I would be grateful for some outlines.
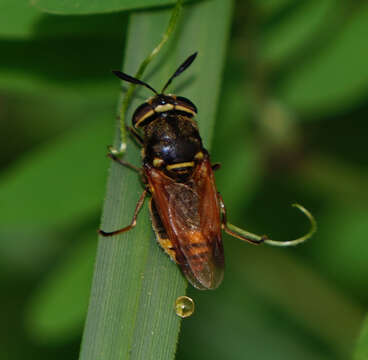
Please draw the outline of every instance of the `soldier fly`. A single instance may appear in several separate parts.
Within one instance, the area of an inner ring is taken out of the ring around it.
[[[145,188],[138,202],[130,225],[112,232],[98,231],[102,236],[111,236],[128,231],[135,227],[137,217],[147,194],[151,195],[149,207],[153,227],[158,243],[174,262],[178,264],[188,281],[198,289],[216,289],[223,279],[224,265],[224,253],[222,241],[222,230],[233,236],[254,244],[259,244],[265,241],[266,237],[253,238],[242,235],[230,229],[227,222],[224,202],[215,185],[214,171],[219,164],[211,164],[209,153],[203,146],[196,121],[197,108],[189,99],[171,94],[164,94],[167,88],[173,80],[190,66],[198,54],[194,53],[183,62],[169,79],[160,93],[144,82],[120,71],[112,71],[116,76],[125,81],[144,86],[156,94],[138,107],[133,114],[132,121],[134,128],[128,127],[131,133],[142,147],[143,167],[139,169],[110,153],[112,159],[123,165],[139,171],[142,175]],[[143,137],[138,133],[140,128],[143,132]]]

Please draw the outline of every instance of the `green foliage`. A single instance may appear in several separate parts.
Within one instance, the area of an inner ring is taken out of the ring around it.
[[[56,14],[92,14],[114,12],[126,10],[138,9],[156,7],[161,7],[175,3],[175,0],[118,0],[120,1],[111,0],[100,2],[96,2],[84,0],[76,2],[72,0],[65,0],[61,2],[56,0],[32,0],[32,4],[44,11]]]
[[[92,211],[97,211],[102,201],[105,175],[104,170],[107,166],[107,160],[104,152],[112,134],[111,124],[106,113],[101,112],[89,117],[88,124],[84,124],[80,129],[74,129],[73,133],[67,135],[62,138],[44,146],[28,156],[14,168],[10,170],[1,185],[0,195],[4,202],[10,205],[2,210],[3,232],[15,228],[21,217],[23,224],[29,229],[40,229],[81,220]],[[84,186],[87,178],[90,186]],[[96,116],[98,120],[92,120]]]
[[[367,4],[363,1],[319,1],[299,2],[284,0],[236,2],[228,51],[225,47],[231,15],[230,4],[223,0],[188,2],[177,30],[142,78],[159,89],[179,63],[196,50],[200,54],[189,70],[176,80],[168,91],[189,97],[197,106],[200,130],[214,162],[221,161],[222,167],[216,174],[217,185],[224,198],[231,222],[252,232],[264,233],[280,240],[290,240],[306,230],[305,220],[288,206],[295,201],[305,205],[317,217],[319,232],[310,242],[294,249],[270,249],[249,246],[224,235],[226,266],[224,283],[214,292],[188,290],[197,307],[194,316],[183,321],[176,359],[296,359],[367,360],[367,285],[368,264],[366,260],[367,204],[366,118],[368,114],[367,79]],[[134,75],[139,65],[158,42],[167,24],[173,0],[101,2],[37,0],[32,2],[3,0],[0,5],[0,156],[0,265],[2,320],[0,358],[64,359],[76,357],[87,311],[94,260],[96,271],[83,347],[83,358],[96,349],[100,359],[124,357],[128,348],[132,358],[173,358],[180,323],[173,310],[175,297],[184,294],[186,283],[177,267],[163,254],[154,240],[146,204],[141,211],[137,227],[128,235],[99,241],[96,259],[96,232],[100,210],[106,191],[107,145],[112,144],[119,84],[110,71],[119,68]],[[142,189],[137,175],[113,163],[110,170],[102,225],[107,231],[128,224]],[[137,89],[127,115],[128,122],[135,107],[152,94],[146,89]],[[139,166],[139,150],[130,142],[126,159]],[[224,77],[220,72],[226,58]]]
[[[364,4],[354,11],[341,29],[337,28],[334,41],[330,42],[326,47],[295,71],[290,72],[283,82],[280,88],[280,96],[289,106],[298,111],[315,113],[328,112],[333,114],[348,108],[357,103],[365,96],[367,90],[368,76],[368,70],[366,63],[368,52],[365,39],[368,34],[367,24],[368,20],[368,5]],[[305,56],[309,55],[305,51]]]
[[[272,26],[266,28],[260,42],[262,58],[267,62],[280,62],[285,61],[288,57],[293,55],[304,44],[312,39],[315,41],[315,35],[322,30],[327,21],[332,21],[328,18],[335,7],[335,1],[331,0],[314,0],[306,2],[300,2],[296,8],[292,13],[278,21]]]
[[[34,339],[42,343],[67,341],[72,339],[79,334],[86,315],[88,300],[91,288],[92,275],[97,243],[94,232],[89,231],[84,233],[78,233],[78,236],[72,235],[73,240],[77,243],[59,266],[56,266],[50,273],[45,281],[39,288],[29,306],[27,326]]]
[[[0,5],[0,36],[4,38],[5,37],[23,37],[27,36],[32,32],[32,28],[35,23],[41,16],[40,12],[34,8],[30,5],[28,0],[20,0],[16,2],[9,0],[3,0]]]
[[[364,360],[368,359],[368,320],[367,317],[363,323],[362,329],[358,340],[354,358],[354,360]]]

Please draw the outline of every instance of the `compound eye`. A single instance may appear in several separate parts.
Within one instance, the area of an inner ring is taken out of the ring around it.
[[[133,126],[137,128],[143,125],[143,124],[148,121],[146,120],[155,114],[154,110],[150,104],[146,102],[139,106],[134,113],[133,116],[132,120]]]
[[[183,111],[193,116],[195,116],[197,113],[197,109],[195,105],[188,99],[184,97],[177,96],[176,98],[175,105],[175,110]]]

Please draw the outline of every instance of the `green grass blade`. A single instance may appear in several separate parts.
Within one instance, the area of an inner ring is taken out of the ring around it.
[[[113,238],[101,238],[99,242],[91,297],[82,345],[80,359],[170,359],[174,356],[180,324],[179,318],[175,315],[173,307],[176,297],[185,293],[186,282],[178,269],[158,247],[155,242],[146,205],[140,213],[137,227],[131,231]],[[232,2],[217,0],[203,2],[186,7],[177,32],[150,66],[144,79],[159,89],[180,63],[190,54],[197,50],[200,55],[189,71],[175,82],[169,91],[191,98],[199,107],[199,123],[205,143],[209,144],[212,136],[226,43],[230,22]],[[112,164],[107,187],[107,192],[102,224],[102,228],[107,231],[119,228],[129,223],[142,188],[135,174],[119,165]],[[124,72],[134,74],[140,63],[158,42],[164,31],[170,15],[168,9],[152,12],[143,12],[132,15],[129,31]],[[125,159],[137,164],[139,153],[130,142]],[[140,96],[146,97],[152,95],[145,89],[140,89],[130,111],[142,100]]]

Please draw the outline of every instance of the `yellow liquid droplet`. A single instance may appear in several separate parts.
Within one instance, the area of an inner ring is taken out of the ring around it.
[[[181,296],[176,299],[175,304],[175,308],[176,314],[180,317],[185,318],[191,316],[194,312],[195,307],[194,302],[190,297],[185,296]]]

